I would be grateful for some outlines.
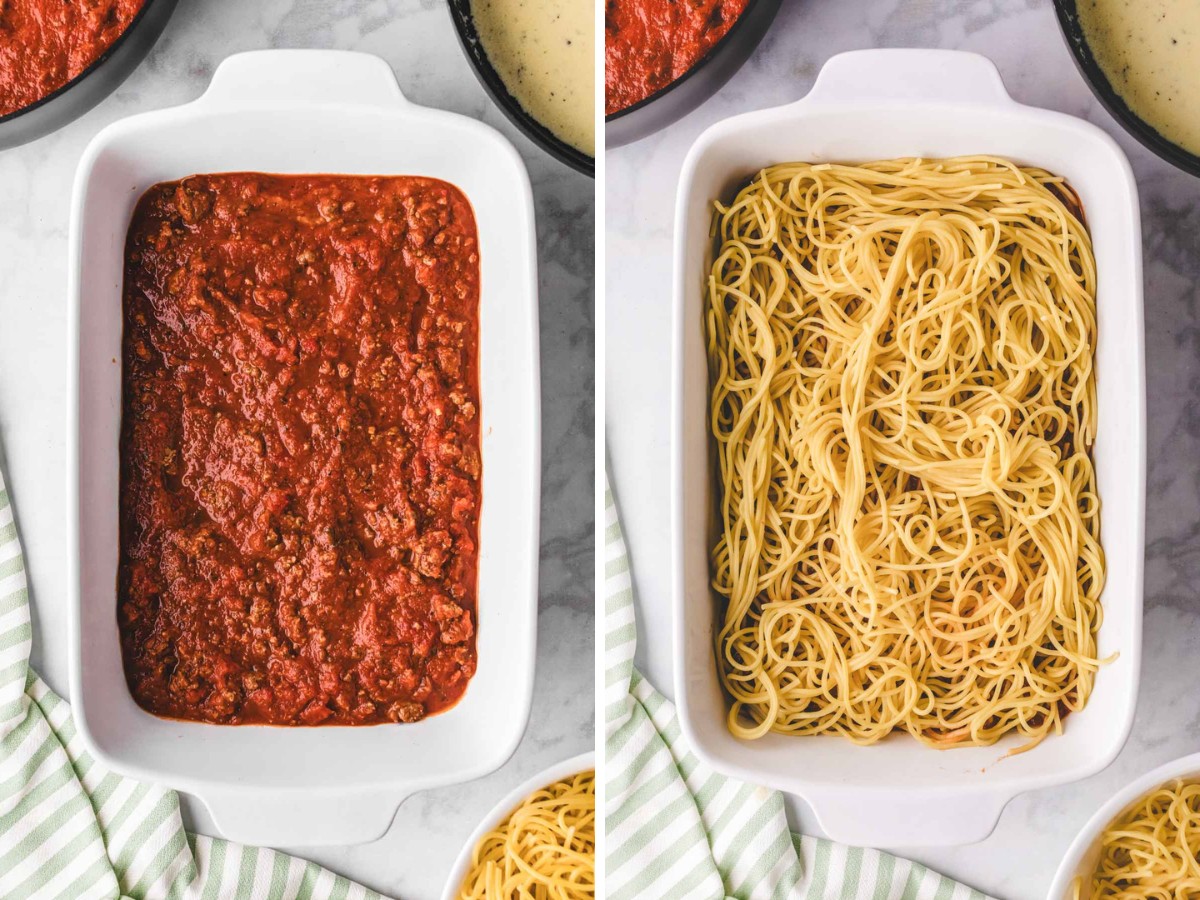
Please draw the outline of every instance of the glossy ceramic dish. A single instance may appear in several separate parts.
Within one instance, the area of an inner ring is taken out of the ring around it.
[[[825,65],[809,95],[790,105],[731,118],[710,128],[694,144],[684,164],[677,199],[675,230],[675,317],[672,498],[675,688],[682,728],[699,757],[723,773],[797,794],[809,802],[828,835],[847,844],[874,846],[952,845],[979,841],[990,833],[1006,803],[1019,793],[1087,777],[1105,767],[1122,748],[1133,720],[1140,663],[1145,462],[1142,264],[1137,191],[1129,164],[1115,142],[1096,127],[1070,116],[1018,104],[1009,97],[993,64],[976,54],[933,50],[870,50],[837,55]],[[867,748],[833,736],[799,737],[771,734],[754,742],[736,740],[726,728],[727,702],[719,683],[713,649],[717,600],[710,587],[709,560],[716,496],[708,427],[708,380],[702,319],[712,200],[731,194],[765,164],[789,161],[864,161],[905,156],[946,157],[988,153],[1064,175],[1080,196],[1093,240],[1098,269],[1098,434],[1094,450],[1108,573],[1102,598],[1106,617],[1098,638],[1100,656],[1119,655],[1100,671],[1087,709],[1069,716],[1063,736],[1051,736],[1026,754],[1004,758],[1018,743],[1011,738],[991,747],[934,751],[901,734]]]
[[[1069,900],[1073,897],[1072,884],[1076,877],[1083,877],[1085,885],[1079,900],[1089,900],[1091,893],[1087,880],[1094,870],[1099,856],[1099,839],[1108,824],[1125,812],[1145,795],[1162,785],[1178,779],[1200,780],[1200,752],[1167,763],[1141,776],[1116,793],[1095,812],[1071,844],[1057,872],[1047,895],[1048,900]]]
[[[535,791],[559,780],[595,767],[595,753],[588,752],[553,765],[519,785],[502,798],[482,820],[464,844],[451,870],[442,895],[442,900],[456,900],[469,868],[474,850],[484,835],[496,828],[527,797]]]
[[[143,60],[160,36],[177,4],[177,0],[146,0],[145,4],[127,28],[106,51],[81,73],[62,87],[33,104],[0,117],[0,150],[24,144],[57,130],[89,111],[119,86]]]
[[[640,140],[672,124],[697,108],[720,89],[746,62],[766,35],[782,4],[782,0],[751,0],[744,12],[730,29],[712,49],[682,76],[638,103],[607,116],[605,122],[605,145],[611,149]]]
[[[531,700],[535,652],[540,460],[538,336],[534,218],[528,174],[513,147],[494,130],[466,117],[415,106],[404,99],[387,64],[372,55],[331,51],[262,51],[232,56],[220,65],[207,92],[192,104],[128,118],[104,129],[85,150],[75,181],[69,242],[69,284],[72,360],[68,430],[71,686],[75,718],[86,746],[101,762],[120,773],[187,791],[204,800],[223,835],[242,842],[272,845],[346,844],[373,840],[387,829],[401,800],[418,789],[480,777],[501,765],[514,750],[525,728]],[[196,173],[226,171],[403,175],[438,177],[460,187],[474,208],[481,245],[480,353],[483,477],[479,558],[478,669],[461,701],[450,710],[414,724],[324,728],[232,727],[157,718],[136,706],[125,683],[117,630],[115,594],[118,526],[118,438],[121,404],[122,279],[125,236],[136,199],[152,184]]]

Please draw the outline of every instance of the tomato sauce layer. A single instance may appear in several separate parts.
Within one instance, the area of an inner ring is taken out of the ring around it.
[[[467,198],[447,182],[415,177],[286,176],[240,173],[198,176],[153,186],[138,202],[127,237],[124,302],[118,617],[127,682],[137,703],[157,715],[227,724],[344,725],[415,721],[447,708],[461,696],[476,668],[475,629],[478,523],[481,489],[478,363],[479,264],[475,221]]]
[[[145,4],[143,0],[0,0],[0,116],[9,114],[41,100],[79,75],[106,51],[127,28]]]
[[[606,0],[605,81],[606,115],[616,113],[645,99],[686,74],[720,41],[746,9],[749,0]]]

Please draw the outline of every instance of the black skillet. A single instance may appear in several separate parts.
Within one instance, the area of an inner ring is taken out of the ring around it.
[[[698,107],[719,90],[745,63],[765,36],[782,4],[782,0],[751,0],[742,14],[726,34],[685,74],[650,96],[627,108],[606,116],[605,133],[606,148],[614,148],[637,141],[672,124]]]
[[[158,39],[177,4],[177,0],[146,0],[144,5],[127,28],[100,57],[71,81],[35,103],[0,117],[0,150],[11,148],[34,140],[59,129],[89,111],[119,86],[143,60]]]

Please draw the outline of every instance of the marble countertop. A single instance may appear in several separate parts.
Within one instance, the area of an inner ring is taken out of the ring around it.
[[[1144,150],[1104,111],[1076,71],[1060,35],[1049,0],[835,0],[787,0],[771,32],[749,63],[707,104],[663,133],[607,154],[606,345],[605,408],[609,467],[631,550],[640,621],[638,666],[657,687],[671,693],[669,612],[668,519],[671,224],[676,183],[686,150],[705,127],[734,113],[784,103],[806,94],[825,59],[840,51],[878,46],[953,48],[984,53],[997,64],[1011,94],[1020,101],[1082,116],[1110,132],[1128,153],[1139,181],[1144,232],[1148,407],[1148,473],[1144,659],[1139,707],[1132,736],[1118,760],[1108,770],[1083,782],[1019,797],[1008,806],[994,834],[984,842],[957,849],[899,851],[1000,898],[1043,898],[1063,852],[1088,817],[1115,789],[1160,763],[1200,749],[1200,695],[1193,676],[1200,643],[1200,371],[1200,183]],[[793,825],[809,834],[818,831],[805,804],[793,798],[788,802]]]
[[[63,535],[67,505],[64,431],[67,421],[66,245],[70,188],[80,154],[91,137],[108,122],[142,111],[187,102],[202,93],[219,61],[232,52],[263,48],[308,47],[363,50],[383,57],[395,68],[402,89],[414,102],[466,114],[496,127],[514,142],[529,167],[538,212],[543,403],[543,504],[537,678],[532,715],[523,742],[514,757],[494,775],[469,784],[415,794],[401,808],[389,832],[381,841],[360,847],[305,849],[302,854],[388,895],[413,900],[438,898],[449,867],[477,821],[509,790],[549,764],[592,748],[594,679],[591,661],[593,644],[594,250],[594,182],[549,158],[511,126],[482,90],[460,49],[444,0],[185,0],[178,8],[156,48],[125,84],[95,110],[56,134],[0,155],[0,450],[26,553],[35,618],[34,666],[58,692],[66,692],[66,565]],[[185,799],[185,812],[196,829],[211,830],[204,808]]]

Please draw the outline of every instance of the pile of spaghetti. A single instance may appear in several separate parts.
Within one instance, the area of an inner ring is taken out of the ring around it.
[[[1105,898],[1183,900],[1200,896],[1200,784],[1188,784],[1177,781],[1152,792],[1107,826],[1100,839],[1100,856],[1090,880],[1090,897],[1097,900]],[[1075,879],[1074,897],[1083,897],[1083,879]]]
[[[727,724],[736,736],[833,733],[867,745],[899,729],[932,746],[986,745],[1015,732],[1031,747],[1087,702],[1096,671],[1103,565],[1091,448],[1095,433],[1095,263],[1075,196],[1060,178],[991,157],[936,160],[904,159],[860,165],[781,164],[763,170],[727,205],[717,203],[706,321],[711,387],[711,428],[716,440],[720,484],[719,535],[712,552],[715,589],[727,600],[716,646],[725,689],[733,699]]]
[[[523,801],[498,828],[484,836],[474,850],[472,861],[459,893],[460,900],[591,900],[594,895],[595,820],[595,772],[590,769],[542,788]]]

